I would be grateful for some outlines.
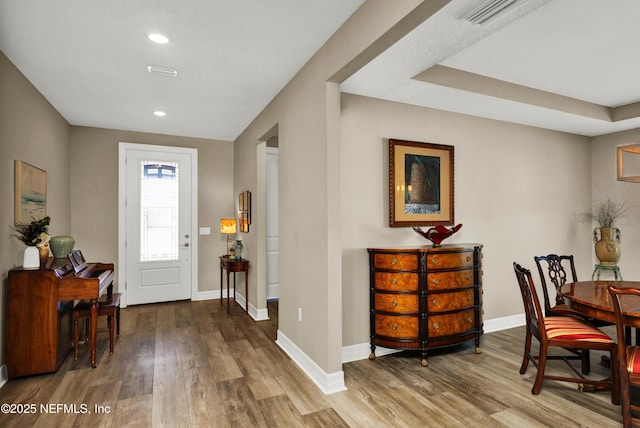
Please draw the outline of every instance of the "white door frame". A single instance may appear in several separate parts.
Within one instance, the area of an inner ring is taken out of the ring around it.
[[[119,292],[122,293],[121,306],[127,307],[126,280],[126,224],[125,220],[126,212],[126,173],[125,175],[126,156],[127,150],[136,150],[159,151],[165,152],[170,151],[190,155],[192,160],[191,173],[192,208],[191,213],[191,258],[190,262],[191,276],[191,301],[197,296],[198,290],[198,208],[198,151],[194,148],[190,148],[119,142],[119,167],[118,178],[119,182],[118,199],[118,276]]]

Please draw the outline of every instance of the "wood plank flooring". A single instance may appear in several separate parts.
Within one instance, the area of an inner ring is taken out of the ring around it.
[[[314,385],[275,343],[277,327],[277,303],[269,303],[270,321],[255,322],[236,305],[229,315],[217,301],[177,302],[122,308],[121,335],[117,338],[114,355],[109,357],[107,330],[101,325],[98,338],[97,369],[90,369],[88,347],[82,347],[79,361],[74,361],[71,353],[57,373],[10,380],[0,389],[0,403],[7,403],[34,412],[23,414],[0,414],[0,427],[66,427],[73,426],[114,427],[437,427],[621,427],[620,408],[611,404],[609,393],[580,393],[573,384],[546,381],[539,396],[530,395],[535,368],[531,366],[525,376],[519,374],[524,336],[523,327],[483,335],[481,342],[483,354],[475,355],[472,343],[451,349],[430,352],[429,367],[421,367],[417,354],[400,353],[343,365],[347,391],[326,396]],[[601,355],[592,355],[594,375],[608,370],[598,364]],[[549,370],[568,372],[562,362],[550,362]]]

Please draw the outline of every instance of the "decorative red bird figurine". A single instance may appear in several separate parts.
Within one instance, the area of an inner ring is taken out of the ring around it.
[[[462,227],[462,224],[459,224],[449,229],[444,226],[439,225],[434,227],[429,228],[427,231],[423,231],[421,227],[413,227],[414,232],[415,231],[427,239],[433,242],[433,247],[436,248],[441,246],[441,242],[455,233]]]

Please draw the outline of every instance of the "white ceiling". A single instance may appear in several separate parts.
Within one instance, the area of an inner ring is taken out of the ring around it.
[[[237,137],[307,61],[361,4],[363,0],[29,0],[0,0],[0,49],[63,116],[72,125],[99,127],[206,138],[232,140]],[[149,74],[147,65],[175,68],[179,74],[176,78]],[[166,45],[155,45],[146,38],[146,34],[157,31],[168,35],[173,41]],[[168,112],[165,118],[156,118],[151,112],[159,109]]]
[[[614,122],[503,99],[411,79],[416,75],[437,64],[608,107],[617,107],[640,101],[640,85],[638,81],[640,70],[640,26],[636,23],[640,15],[640,1],[634,0],[519,0],[490,20],[478,25],[460,19],[485,0],[453,0],[447,6],[346,81],[341,88],[346,92],[484,117],[591,136],[640,127],[640,118],[635,118]]]
[[[0,49],[71,124],[205,138],[232,140],[248,125],[363,0],[180,0],[116,0],[104,1],[68,0],[1,0],[0,5]],[[638,51],[640,6],[639,0],[519,0],[492,19],[478,25],[459,19],[485,0],[453,0],[448,5],[342,84],[345,92],[591,136],[640,127],[640,118],[613,121],[607,117],[614,108],[640,102],[640,87],[637,83],[640,59]],[[413,78],[436,65],[504,81],[529,91],[531,101],[486,92],[484,83],[476,88]],[[585,105],[589,109],[600,109],[606,117],[553,106],[558,99]],[[146,71],[148,64],[178,69],[177,78],[153,75]],[[153,45],[145,36],[154,30],[170,35],[172,42],[167,45]],[[158,119],[151,114],[155,109],[167,110],[168,116]]]

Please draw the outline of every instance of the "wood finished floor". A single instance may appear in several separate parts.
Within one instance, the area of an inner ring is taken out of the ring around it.
[[[0,403],[37,405],[36,414],[0,414],[0,427],[53,426],[134,427],[485,427],[619,427],[622,421],[618,406],[611,405],[609,393],[580,393],[573,384],[546,381],[539,396],[530,395],[535,369],[531,364],[526,375],[519,375],[524,334],[522,327],[484,335],[481,341],[482,354],[474,354],[472,344],[430,353],[429,367],[422,367],[416,355],[402,353],[349,363],[343,366],[347,391],[325,396],[275,343],[277,324],[277,304],[269,303],[270,321],[255,322],[238,307],[232,308],[229,316],[216,300],[196,302],[178,302],[122,308],[121,332],[112,357],[108,356],[108,338],[105,328],[99,332],[97,369],[89,368],[88,350],[85,346],[77,363],[70,354],[57,373],[10,380],[0,389]],[[598,363],[600,355],[593,355],[593,372],[607,372]],[[568,372],[562,363],[552,361],[550,370]],[[76,405],[78,413],[69,413],[55,405]],[[108,409],[109,414],[95,414],[95,405]],[[43,413],[41,404],[59,413]]]

